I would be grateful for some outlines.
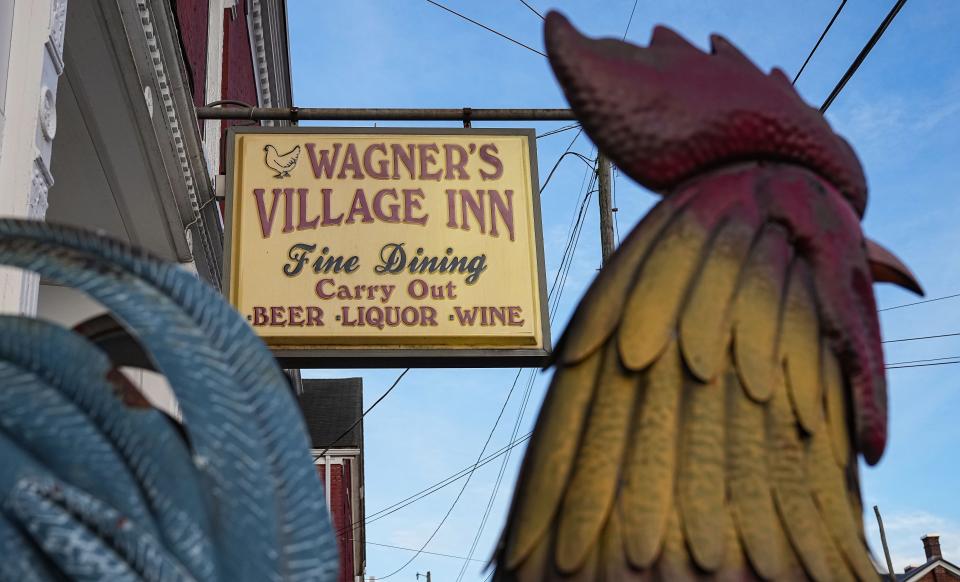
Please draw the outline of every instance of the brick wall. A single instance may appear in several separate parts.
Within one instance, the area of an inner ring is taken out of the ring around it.
[[[174,11],[177,21],[182,48],[188,69],[194,103],[198,107],[204,105],[205,101],[208,25],[209,9],[208,0],[174,0]]]
[[[938,566],[920,578],[916,579],[920,582],[956,582],[960,581],[960,576],[958,576],[949,571],[942,566]]]
[[[340,568],[338,582],[353,582],[355,573],[354,550],[354,529],[351,493],[351,463],[350,459],[344,459],[342,464],[331,463],[331,476],[330,510],[332,525],[337,537],[337,542],[340,553]],[[325,464],[316,465],[322,484],[326,476]]]
[[[224,19],[224,32],[223,47],[224,63],[222,81],[221,99],[229,99],[241,101],[255,107],[258,103],[255,75],[249,35],[247,15],[247,0],[237,0],[236,17],[233,17],[233,11],[227,10]],[[221,138],[220,172],[225,173],[226,151],[226,140]],[[225,121],[221,126],[224,137],[227,128],[233,125],[250,125],[248,121]]]

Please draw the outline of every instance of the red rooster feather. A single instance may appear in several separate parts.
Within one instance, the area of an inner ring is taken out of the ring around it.
[[[817,111],[803,102],[780,69],[766,75],[726,40],[714,35],[708,55],[666,28],[657,28],[648,47],[582,37],[562,16],[552,12],[546,21],[546,46],[554,73],[589,137],[630,177],[664,197],[633,231],[584,297],[555,353],[556,370],[523,467],[496,559],[496,580],[877,579],[864,536],[857,466],[858,454],[871,464],[878,462],[886,442],[887,401],[881,340],[872,283],[889,280],[921,293],[910,272],[895,257],[865,238],[859,225],[867,202],[865,177],[854,152]]]

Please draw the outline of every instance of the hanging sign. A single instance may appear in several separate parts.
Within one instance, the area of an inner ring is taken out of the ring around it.
[[[285,365],[300,367],[415,366],[492,366],[541,365],[550,350],[536,165],[535,138],[532,130],[496,129],[256,128],[231,128],[228,153],[226,229],[228,238],[224,288],[230,301]]]

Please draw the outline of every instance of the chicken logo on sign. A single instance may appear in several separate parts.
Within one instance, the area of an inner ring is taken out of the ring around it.
[[[275,146],[267,144],[264,148],[265,155],[264,162],[267,167],[277,172],[273,177],[278,178],[289,177],[291,172],[296,167],[301,148],[299,144],[285,154],[280,154]]]

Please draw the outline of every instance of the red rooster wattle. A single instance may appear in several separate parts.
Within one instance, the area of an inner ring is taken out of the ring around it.
[[[856,457],[876,464],[885,447],[887,418],[884,362],[872,283],[886,280],[922,292],[909,271],[893,255],[865,238],[859,225],[867,202],[866,181],[855,153],[816,110],[803,102],[781,70],[766,75],[726,40],[714,35],[708,55],[666,28],[657,27],[649,47],[583,37],[559,14],[549,14],[546,24],[546,47],[555,75],[586,133],[630,177],[664,198],[634,229],[583,299],[555,353],[556,371],[523,465],[514,500],[496,556],[496,580],[593,580],[718,578],[843,580],[877,578],[864,536]]]

